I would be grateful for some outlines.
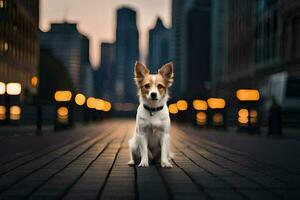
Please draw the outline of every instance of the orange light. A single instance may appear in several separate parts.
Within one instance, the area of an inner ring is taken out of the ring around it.
[[[220,124],[223,123],[223,115],[220,113],[216,113],[212,116],[214,117],[212,118],[214,123],[216,124]]]
[[[177,114],[178,113],[178,109],[176,104],[170,104],[168,108],[169,108],[169,112],[172,114]]]
[[[243,124],[247,124],[249,122],[248,118],[240,117],[238,119],[239,123]]]
[[[207,100],[208,106],[212,109],[221,109],[225,108],[226,104],[225,100],[221,98],[210,98]]]
[[[5,94],[6,90],[6,84],[4,82],[0,82],[0,95],[1,95]]]
[[[205,112],[199,112],[196,114],[196,118],[197,124],[202,125],[206,124],[207,120],[207,116]]]
[[[111,103],[107,101],[104,102],[103,111],[107,112],[111,110]]]
[[[177,103],[177,108],[179,111],[183,111],[187,110],[188,106],[188,104],[186,100],[181,100],[177,101],[176,105]]]
[[[247,118],[249,115],[249,113],[247,109],[240,109],[238,112],[238,116],[242,118]]]
[[[63,123],[67,123],[68,121],[68,119],[69,111],[67,107],[59,107],[57,110],[57,118],[59,122]]]
[[[86,100],[86,98],[83,94],[79,93],[77,95],[76,93],[75,99],[75,103],[80,106],[84,104]]]
[[[61,102],[66,102],[71,100],[72,96],[72,95],[71,91],[56,91],[54,97],[56,101]]]
[[[93,97],[89,97],[86,102],[87,106],[87,107],[91,109],[96,108],[96,99]]]
[[[104,100],[100,99],[95,99],[95,109],[99,111],[102,110],[103,110],[105,102]]]
[[[12,95],[19,95],[21,92],[22,88],[20,83],[8,83],[6,86],[6,90],[7,94]]]
[[[207,107],[207,102],[204,100],[194,100],[193,102],[193,106],[195,110],[207,110],[208,106]]]
[[[250,116],[254,118],[256,118],[258,115],[257,111],[255,110],[250,110]]]
[[[65,117],[68,116],[69,110],[68,112],[68,108],[64,107],[59,107],[57,111],[57,115],[61,117]]]
[[[20,119],[21,109],[19,106],[11,106],[9,112],[10,110],[10,119],[13,120],[18,120]]]
[[[5,120],[6,118],[6,107],[4,106],[0,106],[0,120]]]
[[[38,83],[38,77],[34,76],[31,78],[31,84],[33,87],[37,87]]]
[[[236,97],[241,101],[258,101],[260,98],[260,94],[258,90],[252,89],[238,89],[236,93]]]
[[[18,106],[11,106],[10,109],[10,114],[16,115],[20,115],[21,113],[21,108]]]

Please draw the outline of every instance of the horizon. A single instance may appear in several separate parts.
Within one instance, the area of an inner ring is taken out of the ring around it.
[[[171,27],[171,0],[155,0],[150,2],[135,0],[130,0],[125,3],[121,0],[101,0],[103,1],[91,0],[88,5],[86,2],[75,0],[41,0],[40,5],[40,17],[39,28],[43,31],[49,31],[51,23],[61,23],[65,22],[70,23],[77,23],[78,31],[89,38],[90,44],[90,61],[93,68],[96,69],[100,64],[100,58],[101,52],[100,47],[101,43],[106,42],[111,43],[115,41],[115,31],[116,23],[115,18],[117,9],[124,7],[129,7],[136,11],[137,15],[137,27],[139,31],[139,38],[140,60],[145,62],[147,58],[148,48],[148,31],[153,28],[158,17],[160,17],[167,28]],[[98,12],[92,12],[99,8]],[[84,3],[86,7],[82,7]]]

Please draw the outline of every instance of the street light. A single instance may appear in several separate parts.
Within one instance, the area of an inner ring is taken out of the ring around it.
[[[170,104],[168,108],[170,113],[173,114],[177,114],[178,113],[178,109],[176,104]]]
[[[6,86],[6,93],[9,95],[19,95],[21,92],[22,88],[20,83],[8,83]]]
[[[240,89],[236,91],[236,98],[237,96],[238,100],[243,101],[258,101],[260,98],[260,94],[258,90],[254,89]]]
[[[259,132],[258,108],[260,98],[260,94],[259,90],[255,89],[238,89],[236,92],[236,97],[238,101],[238,108],[237,117],[238,127],[238,131],[242,131],[253,132],[255,133]]]
[[[188,104],[186,100],[178,100],[176,104],[177,105],[177,109],[180,111],[184,111],[187,110],[188,106]]]
[[[111,103],[107,101],[104,102],[103,111],[106,112],[107,112],[111,110]]]
[[[54,97],[57,102],[67,102],[71,100],[72,96],[72,95],[71,91],[65,90],[67,91],[56,91]]]
[[[84,104],[86,100],[86,98],[83,94],[79,93],[77,95],[76,93],[75,99],[75,103],[80,106],[84,105]]]
[[[0,82],[0,95],[4,95],[6,91],[6,84],[4,82]]]
[[[193,106],[195,110],[200,110],[204,111],[207,110],[208,106],[207,107],[207,102],[204,100],[194,100],[193,102]]]
[[[207,100],[208,106],[212,109],[224,109],[226,105],[226,103],[224,99],[222,98],[210,98]]]
[[[31,79],[31,84],[33,87],[37,87],[38,85],[38,77],[37,76],[33,76]]]
[[[226,129],[226,103],[225,99],[221,98],[210,98],[206,100],[209,108],[210,108],[209,113],[209,123],[215,127],[217,128],[221,127],[220,128]]]
[[[88,108],[93,109],[96,107],[96,102],[94,97],[89,97],[86,102]]]
[[[20,118],[21,113],[21,109],[20,106],[19,106],[13,105],[15,106],[11,106],[10,109],[10,120],[19,120]]]
[[[54,95],[54,98],[56,102],[56,106],[55,125],[55,130],[62,128],[72,127],[73,125],[73,113],[71,100],[72,98],[72,92],[68,90],[58,90],[60,91],[56,91]]]
[[[6,118],[6,107],[2,105],[0,105],[0,120],[5,120]]]

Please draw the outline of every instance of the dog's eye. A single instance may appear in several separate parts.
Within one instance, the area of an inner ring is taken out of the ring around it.
[[[150,84],[148,84],[144,85],[145,88],[148,89],[150,88]]]
[[[160,91],[160,89],[164,88],[164,86],[160,84],[159,83],[157,87]]]

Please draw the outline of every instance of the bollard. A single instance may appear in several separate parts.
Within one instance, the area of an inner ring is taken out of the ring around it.
[[[238,132],[244,132],[259,133],[260,131],[260,125],[259,114],[258,110],[260,97],[259,91],[255,89],[240,89],[236,91],[236,97],[238,100],[238,108],[236,117],[238,126]]]
[[[71,101],[72,97],[72,92],[67,90],[63,90],[59,91],[56,91],[54,95],[54,98],[56,103],[55,122],[54,130],[56,131],[61,130],[72,127],[73,125],[73,106]]]
[[[221,98],[210,98],[207,100],[208,108],[209,106],[208,115],[208,125],[214,128],[220,128],[226,130],[227,128],[227,122],[226,107],[226,103],[225,99]]]

